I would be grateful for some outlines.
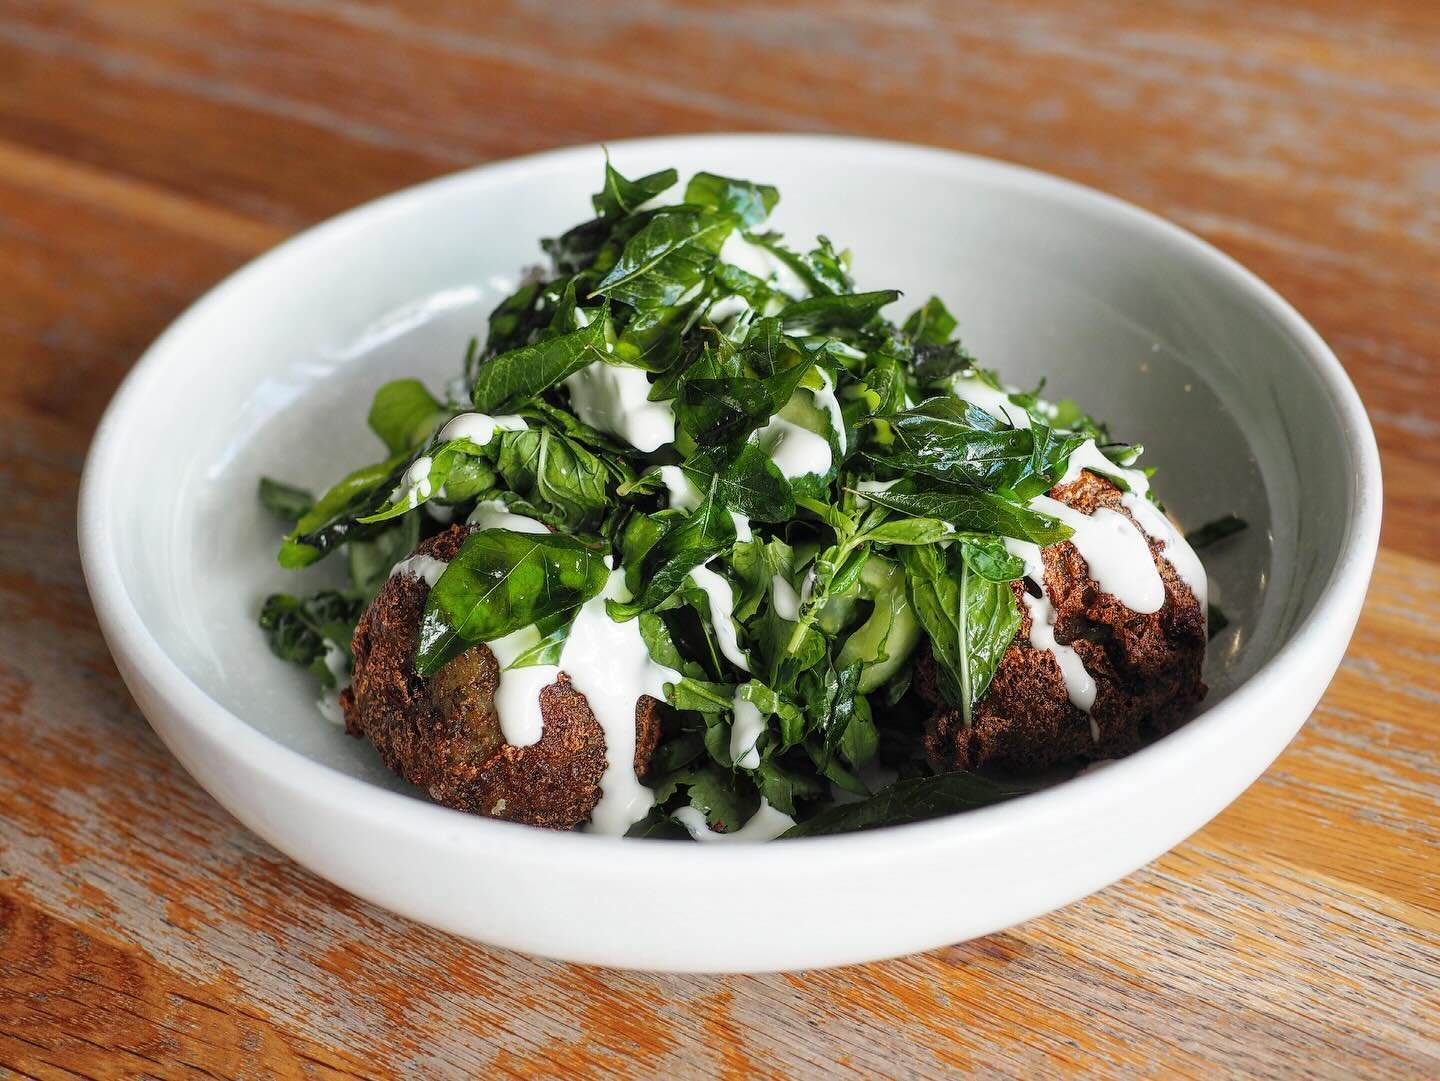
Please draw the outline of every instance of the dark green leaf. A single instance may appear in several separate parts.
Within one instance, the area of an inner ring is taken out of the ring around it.
[[[488,528],[469,535],[427,597],[421,624],[415,669],[421,676],[430,676],[473,644],[491,641],[549,617],[573,609],[600,592],[609,574],[601,557],[572,538],[553,534],[527,534]]]
[[[970,489],[910,491],[905,485],[883,491],[864,492],[866,499],[900,513],[945,521],[961,531],[997,534],[1031,542],[1044,546],[1068,539],[1073,531],[1061,522],[996,493]]]
[[[734,214],[743,227],[749,228],[762,222],[773,210],[779,199],[779,192],[772,186],[728,178],[701,171],[692,177],[685,192],[685,202]]]
[[[914,343],[936,346],[942,346],[949,342],[953,335],[957,326],[957,321],[938,297],[931,296],[925,303],[908,317],[903,326],[904,331]]]
[[[779,313],[779,317],[786,329],[812,331],[826,329],[862,327],[873,319],[884,306],[898,299],[901,294],[896,289],[871,292],[809,297],[790,304]]]
[[[863,801],[832,807],[796,825],[782,835],[782,839],[823,835],[911,823],[991,805],[1037,790],[1039,783],[1003,782],[970,773],[956,772],[899,781]]]
[[[712,495],[690,514],[669,529],[643,556],[639,581],[642,585],[640,593],[630,602],[607,601],[607,608],[615,619],[624,620],[656,607],[665,601],[684,583],[692,569],[731,549],[736,539],[734,523],[728,511]]]
[[[383,384],[376,392],[367,419],[369,426],[386,445],[391,454],[409,453],[425,443],[437,423],[448,415],[420,381],[413,379],[400,379]]]
[[[473,392],[473,401],[476,411],[489,414],[511,411],[591,363],[606,360],[608,313],[602,312],[587,326],[573,332],[504,353],[491,359],[479,368]]]
[[[674,305],[700,282],[715,264],[717,255],[726,238],[735,228],[734,215],[682,206],[659,211],[627,243],[617,263],[595,287],[591,295],[601,295],[642,308]]]
[[[961,565],[959,636],[961,650],[959,671],[962,712],[967,726],[971,721],[975,704],[983,698],[1003,655],[1013,641],[1021,623],[1021,616],[1010,583],[992,581],[973,572],[962,560]]]
[[[259,481],[258,495],[262,505],[284,523],[293,527],[299,519],[309,512],[315,506],[315,498],[307,491],[263,476]]]
[[[607,158],[605,166],[604,186],[602,191],[592,196],[592,205],[598,217],[613,218],[632,213],[636,208],[674,186],[678,180],[678,172],[672,168],[653,173],[631,181],[615,170]]]

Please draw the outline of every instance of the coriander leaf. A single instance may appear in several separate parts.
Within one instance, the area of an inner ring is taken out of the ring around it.
[[[761,223],[773,210],[779,199],[779,192],[772,186],[728,178],[705,172],[694,174],[687,187],[684,202],[733,213],[744,227],[749,228]]]
[[[678,180],[678,172],[672,168],[649,174],[633,181],[626,178],[613,167],[607,157],[605,168],[604,185],[602,191],[592,196],[592,207],[599,218],[616,218],[633,212],[636,208],[675,185]]]
[[[717,832],[728,832],[738,829],[754,815],[759,805],[759,793],[743,776],[715,766],[708,766],[693,773],[686,781],[690,805],[703,812],[711,829]]]
[[[573,332],[508,351],[492,358],[480,366],[472,393],[474,407],[479,412],[493,414],[512,410],[591,363],[606,360],[607,330],[609,326],[608,310],[602,310],[587,326]]]
[[[823,784],[815,777],[786,767],[772,758],[766,758],[753,774],[753,778],[762,795],[770,805],[788,815],[796,815],[798,802],[817,799],[826,793]]]
[[[576,607],[600,593],[609,574],[600,556],[572,538],[554,534],[517,533],[501,529],[484,529],[468,536],[427,597],[420,628],[415,670],[422,676],[431,676],[452,659],[476,643],[487,642]]]
[[[1192,548],[1197,550],[1207,547],[1248,528],[1248,523],[1243,519],[1233,514],[1227,514],[1203,525],[1185,534],[1185,539]]]
[[[781,839],[823,835],[911,823],[987,806],[1037,790],[1043,782],[1002,782],[966,771],[898,781],[863,801],[831,807],[796,825],[781,835]]]
[[[391,454],[410,452],[424,443],[437,423],[448,415],[420,381],[415,379],[400,379],[383,384],[376,392],[367,419],[369,426],[386,445]]]
[[[1030,509],[997,493],[970,489],[908,491],[899,486],[886,491],[868,491],[863,494],[867,500],[901,513],[948,522],[958,530],[1007,536],[1044,546],[1068,539],[1073,531],[1058,520]]]
[[[675,305],[709,273],[726,238],[734,229],[737,220],[730,214],[679,206],[658,211],[626,244],[617,262],[593,290],[592,296],[603,296],[641,308]]]
[[[716,501],[713,493],[691,513],[672,527],[645,553],[640,565],[639,581],[642,587],[638,595],[630,602],[607,601],[607,609],[613,618],[622,621],[658,606],[670,597],[685,581],[692,569],[731,549],[736,539],[735,527],[729,512]]]
[[[315,498],[307,491],[275,480],[268,477],[261,477],[258,487],[258,496],[263,506],[282,521],[293,527],[299,519],[309,512],[315,506]]]
[[[691,836],[686,828],[658,806],[655,806],[641,819],[632,825],[625,833],[626,838],[642,838],[668,840],[690,840]]]

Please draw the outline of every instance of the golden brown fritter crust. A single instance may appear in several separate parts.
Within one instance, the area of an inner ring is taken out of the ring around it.
[[[403,575],[388,579],[360,620],[353,639],[354,665],[352,685],[340,695],[349,734],[370,738],[385,764],[440,803],[464,811],[565,830],[587,820],[600,798],[599,783],[605,767],[605,737],[584,697],[563,674],[539,694],[544,733],[536,744],[520,748],[505,743],[492,701],[500,678],[498,664],[487,646],[475,645],[428,680],[415,673],[414,658],[419,625],[429,587],[418,577]],[[637,743],[634,768],[643,776],[660,735],[660,701],[643,695],[636,704]],[[469,530],[458,524],[419,545],[415,553],[446,561],[454,557]]]
[[[1060,668],[1051,652],[1031,647],[1029,610],[1021,603],[1022,622],[1015,640],[1003,656],[989,689],[974,711],[973,724],[967,729],[960,711],[947,706],[939,693],[933,656],[925,655],[916,666],[916,688],[923,698],[939,707],[928,721],[925,744],[929,758],[936,770],[973,769],[986,766],[1035,771],[1067,760],[1108,758],[1134,751],[1146,737],[1174,728],[1206,693],[1201,674],[1206,644],[1205,616],[1195,595],[1160,554],[1163,545],[1143,532],[1165,585],[1166,601],[1156,614],[1137,614],[1098,588],[1075,546],[1067,541],[1043,549],[1046,590],[1056,609],[1056,641],[1073,647],[1097,685],[1096,699],[1089,717],[1069,702]],[[1051,489],[1050,496],[1088,514],[1103,506],[1130,517],[1117,486],[1097,475],[1084,471],[1076,481]],[[1020,604],[1024,581],[1010,583]],[[1098,739],[1092,738],[1091,720],[1098,729]]]

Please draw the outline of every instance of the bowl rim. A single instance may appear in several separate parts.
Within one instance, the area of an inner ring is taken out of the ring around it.
[[[1019,164],[941,147],[848,135],[727,132],[660,136],[571,145],[475,166],[381,196],[303,230],[246,263],[208,290],[163,331],[126,374],[102,416],[84,463],[78,503],[79,548],[86,584],[112,651],[169,704],[183,724],[305,800],[339,804],[350,815],[464,849],[525,846],[531,859],[572,867],[611,863],[617,856],[667,869],[728,868],[742,862],[809,870],[879,854],[902,839],[913,848],[942,847],[961,830],[972,842],[1075,814],[1106,790],[1134,785],[1212,739],[1240,739],[1251,707],[1282,687],[1303,681],[1309,653],[1326,637],[1326,624],[1352,618],[1364,595],[1378,547],[1382,506],[1379,454],[1368,416],[1340,362],[1318,333],[1272,287],[1218,248],[1155,213],[1083,184]],[[456,811],[376,784],[315,760],[268,736],[216,701],[182,671],[151,633],[130,595],[113,548],[104,541],[115,503],[113,484],[129,425],[143,422],[146,390],[169,359],[172,343],[181,339],[234,289],[309,245],[366,226],[374,216],[399,213],[453,186],[596,158],[603,151],[643,154],[696,144],[737,151],[746,143],[811,145],[820,151],[890,156],[902,164],[933,164],[1017,187],[1078,212],[1138,227],[1185,258],[1203,265],[1263,309],[1300,348],[1341,421],[1342,445],[1355,473],[1348,495],[1348,521],[1333,565],[1312,609],[1278,650],[1222,701],[1202,710],[1182,727],[1096,773],[1088,773],[1003,804],[914,823],[758,845],[679,845],[663,840],[551,831]]]

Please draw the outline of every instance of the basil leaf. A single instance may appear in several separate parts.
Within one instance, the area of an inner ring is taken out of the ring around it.
[[[361,468],[343,478],[322,495],[312,508],[301,517],[283,543],[278,556],[280,565],[293,569],[311,565],[350,537],[367,535],[357,517],[374,504],[380,493],[388,493],[398,484],[406,468],[408,455],[399,455],[385,461]]]
[[[869,542],[896,545],[921,545],[932,544],[953,534],[953,529],[945,522],[935,518],[917,517],[886,522],[862,534],[861,539]]]
[[[736,539],[735,527],[728,511],[716,501],[713,494],[691,513],[673,526],[643,555],[638,579],[642,586],[640,593],[630,602],[607,601],[607,609],[614,619],[622,621],[662,604],[683,585],[692,569],[731,549]]]
[[[678,172],[672,168],[649,174],[633,181],[626,178],[613,167],[607,157],[602,191],[592,196],[592,207],[599,218],[615,218],[629,214],[644,203],[674,186],[678,180]]]
[[[1023,795],[1041,788],[1045,782],[1002,782],[968,772],[955,772],[898,781],[863,801],[831,807],[792,827],[781,835],[781,839],[824,835],[911,823],[987,806]]]
[[[931,296],[925,303],[908,317],[903,325],[904,332],[914,343],[935,346],[945,346],[953,336],[958,324],[939,297]]]
[[[422,676],[430,676],[472,645],[496,639],[549,617],[572,609],[600,593],[609,574],[601,557],[572,538],[554,534],[528,534],[488,528],[469,535],[427,597],[420,628],[415,670]]]
[[[775,408],[766,387],[758,380],[737,377],[720,379],[687,379],[683,385],[677,415],[683,430],[701,446],[715,446],[745,435],[759,427]]]
[[[1007,536],[1044,546],[1068,539],[1073,531],[1059,520],[1032,510],[997,493],[971,489],[908,491],[899,486],[886,491],[868,491],[862,494],[869,501],[904,514],[947,521],[958,530]]]
[[[479,367],[472,395],[475,410],[492,414],[513,410],[593,362],[606,360],[607,329],[609,325],[608,311],[602,311],[587,326],[573,332],[508,351],[492,358]]]
[[[809,297],[789,304],[779,314],[779,319],[788,330],[813,330],[821,328],[854,328],[863,326],[872,320],[884,306],[898,299],[902,294],[896,290],[882,290],[873,292]]]
[[[263,506],[283,522],[293,527],[299,519],[308,513],[315,506],[315,497],[303,489],[280,482],[268,477],[261,477],[258,487],[258,496]]]
[[[894,435],[891,445],[868,450],[865,455],[874,463],[899,473],[918,472],[953,484],[992,489],[998,487],[1013,488],[1030,470],[1034,440],[1028,429],[1003,426],[983,410],[953,398],[937,397],[925,401],[911,409],[884,417]]]
[[[971,723],[975,704],[983,697],[1005,652],[1013,641],[1021,623],[1019,608],[1008,582],[995,582],[977,574],[962,560],[961,565],[959,633],[961,706],[966,725]]]
[[[779,193],[773,186],[732,179],[705,172],[694,174],[686,189],[684,202],[732,213],[746,229],[761,223],[773,210],[779,199]]]
[[[721,246],[736,226],[734,215],[681,206],[658,211],[626,244],[619,259],[591,293],[642,308],[675,305],[688,292],[697,286],[714,265]]]
[[[794,515],[796,505],[791,486],[772,459],[754,443],[747,443],[732,460],[717,465],[710,455],[694,455],[680,467],[699,490],[705,491],[715,482],[717,496],[726,507],[753,519],[766,522],[786,522]]]
[[[367,419],[369,426],[384,443],[391,454],[410,452],[425,443],[436,424],[444,417],[448,415],[420,381],[415,379],[400,379],[383,384],[375,394]]]
[[[907,590],[911,605],[928,638],[937,668],[939,689],[949,705],[959,708],[963,704],[962,675],[964,649],[960,621],[962,601],[959,577],[952,573],[951,557],[939,548],[910,547],[898,553],[907,572]]]
[[[1021,559],[1009,553],[1002,541],[995,537],[982,535],[974,535],[960,539],[960,552],[965,563],[974,573],[994,582],[1005,582],[1021,578],[1025,573],[1025,564]]]

